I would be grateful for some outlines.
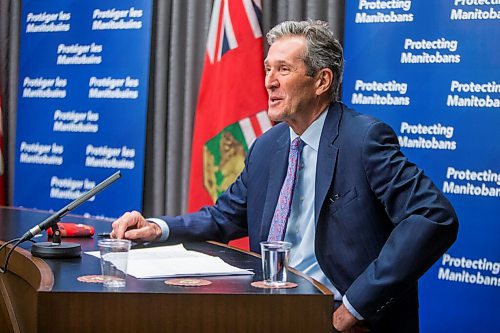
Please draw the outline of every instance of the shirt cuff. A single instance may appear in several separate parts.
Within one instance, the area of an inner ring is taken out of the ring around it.
[[[350,303],[347,298],[346,295],[344,295],[342,301],[344,305],[347,309],[356,319],[360,320],[364,320],[364,319],[354,308]]]
[[[168,239],[170,230],[169,229],[168,224],[164,220],[157,218],[149,218],[145,220],[156,224],[161,228],[162,232],[161,237],[156,241],[161,242],[165,241]]]

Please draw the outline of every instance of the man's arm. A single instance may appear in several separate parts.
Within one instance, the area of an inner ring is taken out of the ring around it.
[[[169,216],[160,217],[167,223],[170,230],[169,240],[176,242],[189,241],[197,241],[212,240],[225,242],[248,235],[247,214],[247,194],[250,170],[249,172],[250,159],[255,146],[255,142],[250,148],[246,156],[244,169],[233,184],[225,191],[221,194],[213,206],[206,206],[196,212],[173,217]]]
[[[458,222],[454,210],[443,194],[421,170],[408,160],[400,151],[396,135],[385,123],[377,122],[368,129],[364,139],[362,157],[365,171],[370,187],[380,202],[385,206],[385,210],[395,227],[389,236],[379,255],[354,282],[345,294],[353,307],[366,319],[373,317],[382,309],[396,300],[421,277],[455,240],[458,229]]]
[[[247,219],[246,215],[247,197],[248,161],[254,146],[247,152],[244,169],[237,179],[219,198],[213,206],[206,206],[196,212],[175,216],[165,216],[146,219],[138,212],[127,212],[113,223],[112,238],[125,238],[143,242],[150,241],[163,241],[167,240],[175,242],[214,240],[224,242],[247,235]]]

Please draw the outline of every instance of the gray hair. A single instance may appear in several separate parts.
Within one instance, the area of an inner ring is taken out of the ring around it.
[[[307,42],[307,48],[303,57],[305,63],[308,70],[307,75],[312,77],[320,70],[327,67],[333,71],[333,80],[330,91],[332,101],[337,99],[343,74],[343,49],[340,43],[334,36],[327,22],[316,20],[317,21],[309,20],[307,21],[286,21],[279,24],[272,28],[266,35],[269,46],[282,37],[291,36],[303,36]]]

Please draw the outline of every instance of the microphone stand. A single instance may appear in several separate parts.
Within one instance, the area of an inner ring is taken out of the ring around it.
[[[75,258],[81,256],[81,246],[79,243],[61,242],[61,233],[59,228],[57,224],[58,220],[55,220],[51,226],[52,232],[53,230],[52,242],[41,242],[33,244],[31,250],[32,255],[37,257],[49,259],[68,258]]]

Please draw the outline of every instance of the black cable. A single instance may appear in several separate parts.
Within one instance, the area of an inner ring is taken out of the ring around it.
[[[0,254],[3,249],[4,248],[8,245],[12,243],[20,240],[20,238],[16,238],[11,240],[7,242],[6,242],[1,246],[0,247]],[[3,269],[1,266],[0,269],[0,273],[2,273],[2,274],[6,272],[6,269],[4,265]]]
[[[0,252],[1,252],[3,248],[7,246],[9,244],[13,243],[17,241],[17,242],[10,250],[7,255],[6,259],[4,263],[4,267],[2,269],[0,266],[0,273],[3,274],[7,272],[7,268],[9,259],[13,251],[19,244],[23,242],[21,238],[15,238],[5,243],[1,246],[0,247]],[[30,241],[34,243],[33,239],[32,241],[31,239]]]
[[[7,245],[19,240],[21,238],[16,238],[11,240],[7,242],[6,242],[1,246],[0,247],[0,253],[2,249],[7,246]]]
[[[24,240],[20,239],[14,244],[10,250],[7,255],[7,257],[4,264],[4,269],[3,267],[4,272],[7,272],[7,268],[9,259],[13,251],[13,250]]]

